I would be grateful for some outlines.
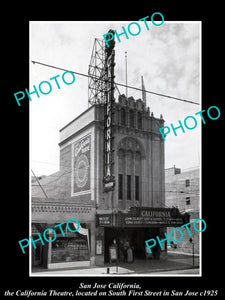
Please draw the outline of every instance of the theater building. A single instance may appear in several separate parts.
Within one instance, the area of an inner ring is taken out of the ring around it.
[[[142,100],[121,95],[114,103],[112,123],[113,137],[111,145],[112,149],[110,162],[113,170],[114,182],[112,187],[104,180],[105,170],[109,161],[105,144],[105,110],[104,105],[100,104],[93,105],[61,129],[59,142],[60,154],[60,171],[51,175],[37,179],[33,179],[31,208],[32,214],[32,235],[34,239],[38,232],[42,233],[47,228],[52,228],[57,224],[67,221],[72,218],[77,219],[81,226],[78,232],[72,233],[65,230],[65,237],[57,230],[57,238],[54,242],[43,245],[37,241],[37,248],[32,247],[32,265],[50,268],[59,268],[95,265],[102,265],[110,261],[109,248],[115,239],[118,249],[118,254],[125,240],[132,248],[135,259],[145,259],[146,254],[145,241],[157,235],[163,237],[167,226],[179,226],[186,223],[182,214],[176,209],[165,208],[164,143],[158,130],[165,125],[162,116],[157,119]],[[166,242],[164,251],[155,246],[153,256],[158,259],[166,255]]]
[[[159,130],[164,124],[163,116],[155,117],[146,104],[146,95],[142,87],[142,99],[136,99],[119,94],[117,98],[113,97],[116,86],[114,79],[114,73],[115,41],[109,41],[110,47],[106,48],[103,41],[95,39],[92,55],[89,67],[89,95],[88,100],[91,106],[85,111],[61,129],[59,142],[60,154],[60,169],[57,173],[38,179],[32,183],[32,199],[31,203],[32,217],[32,234],[33,238],[48,228],[53,228],[56,224],[64,223],[64,235],[58,228],[56,240],[44,244],[38,241],[36,248],[32,247],[32,265],[50,268],[57,268],[76,267],[111,263],[115,259],[122,263],[126,254],[125,247],[132,251],[134,259],[146,259],[147,254],[145,241],[159,235],[164,240],[167,227],[180,226],[188,222],[187,215],[181,215],[178,208],[165,208],[164,143]],[[166,256],[167,250],[167,244],[165,240],[162,252],[159,246],[153,247],[153,259],[159,259]],[[80,224],[79,231],[72,233],[67,231],[65,225],[69,219],[76,219]],[[52,238],[49,234],[48,239]]]

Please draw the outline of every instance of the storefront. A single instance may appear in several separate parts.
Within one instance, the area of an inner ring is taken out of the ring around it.
[[[61,233],[59,229],[56,229],[57,238],[52,242],[45,242],[44,246],[40,241],[35,242],[36,248],[32,247],[32,264],[33,268],[38,267],[46,268],[51,269],[73,267],[81,267],[90,266],[90,259],[91,255],[90,248],[90,230],[88,224],[79,224],[81,225],[78,231],[73,233],[69,232],[65,226],[61,226],[64,231],[64,234]],[[38,239],[37,229],[38,227],[40,233],[44,231],[45,229],[55,227],[53,226],[57,224],[36,224],[34,223],[32,227],[33,232],[32,236],[34,240]],[[52,234],[48,234],[46,239],[50,240],[54,238]],[[40,227],[42,230],[40,232]]]
[[[189,218],[189,214],[182,215],[178,209],[170,208],[160,208],[138,207],[132,207],[128,213],[124,213],[120,212],[112,214],[96,214],[96,227],[99,228],[104,227],[104,263],[109,263],[110,259],[109,254],[109,249],[115,240],[118,248],[118,259],[121,263],[126,261],[123,250],[125,246],[132,249],[134,259],[146,259],[147,255],[145,241],[156,236],[162,236],[163,240],[163,234],[166,230],[166,227],[178,227],[188,222]],[[160,257],[165,256],[167,252],[167,244],[164,242],[163,252],[159,246],[154,247],[152,257],[154,259],[160,259]]]
[[[73,267],[86,266],[90,266],[90,251],[88,239],[88,235],[82,235],[78,233],[72,233],[65,236],[59,236],[53,243],[49,244],[49,253],[48,268],[51,269],[56,268]]]

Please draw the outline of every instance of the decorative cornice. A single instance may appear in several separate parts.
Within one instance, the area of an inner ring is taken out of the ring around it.
[[[92,211],[92,207],[81,207],[66,205],[62,205],[54,204],[56,205],[42,204],[32,204],[32,212],[45,212],[64,213],[84,213],[86,214],[91,212]]]

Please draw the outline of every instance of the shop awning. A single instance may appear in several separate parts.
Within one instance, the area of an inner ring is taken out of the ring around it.
[[[89,230],[85,228],[83,228],[82,229],[81,224],[77,232],[82,235],[88,236],[87,237],[87,238],[89,253],[90,253],[89,237]],[[71,221],[70,224],[74,224],[73,225],[76,230],[78,226],[77,222]]]

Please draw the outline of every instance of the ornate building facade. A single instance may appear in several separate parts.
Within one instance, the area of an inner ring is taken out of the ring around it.
[[[165,227],[183,224],[179,212],[165,208],[164,143],[158,130],[165,125],[162,116],[156,118],[142,99],[127,98],[122,94],[114,104],[112,123],[113,133],[113,158],[112,162],[115,181],[115,187],[107,192],[104,187],[104,166],[105,162],[104,133],[104,106],[100,104],[93,105],[60,130],[60,169],[57,173],[44,177],[39,180],[48,198],[43,193],[38,184],[33,183],[32,190],[32,236],[58,223],[65,222],[72,218],[78,219],[81,226],[78,232],[74,234],[67,231],[64,238],[59,232],[56,241],[42,245],[33,250],[32,258],[33,266],[40,265],[48,268],[95,265],[101,265],[110,262],[109,248],[115,240],[119,251],[122,244],[126,241],[133,250],[134,257],[138,259],[146,258],[145,240],[165,232]],[[156,248],[155,258],[159,258],[161,250]],[[167,218],[162,217],[163,211],[167,211]]]

